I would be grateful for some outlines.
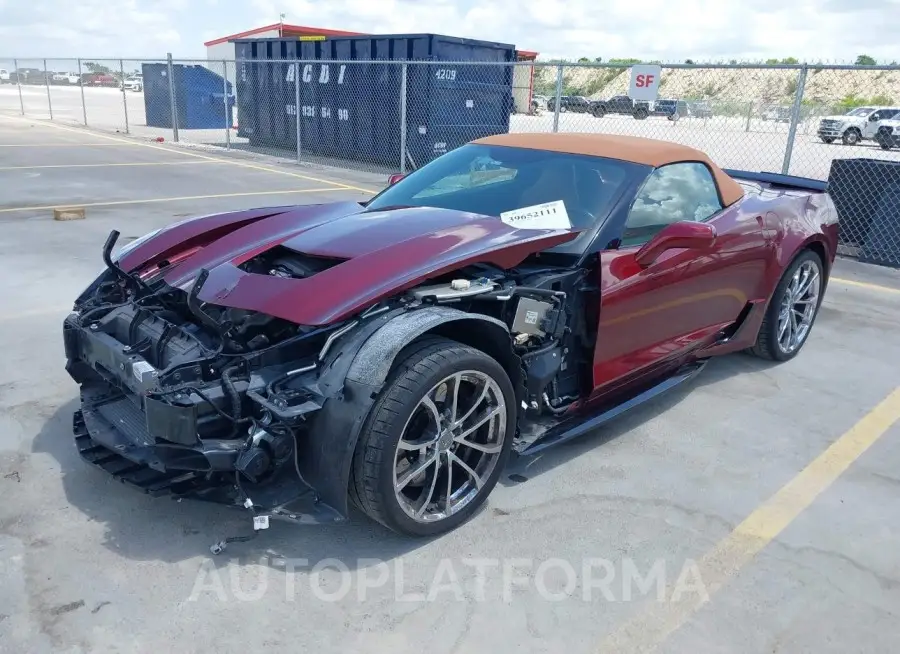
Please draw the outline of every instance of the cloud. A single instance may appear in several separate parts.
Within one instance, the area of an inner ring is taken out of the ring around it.
[[[540,51],[545,57],[633,57],[674,61],[692,60],[756,60],[792,56],[811,61],[848,62],[863,52],[885,62],[899,58],[894,17],[900,15],[900,0],[758,0],[752,4],[737,0],[610,0],[602,3],[591,0],[275,0],[124,0],[114,4],[106,0],[44,0],[28,3],[17,0],[0,0],[2,55],[26,57],[163,56],[169,51],[181,57],[203,57],[203,40],[277,22],[282,11],[288,23],[374,33],[438,33],[510,43],[522,49]]]

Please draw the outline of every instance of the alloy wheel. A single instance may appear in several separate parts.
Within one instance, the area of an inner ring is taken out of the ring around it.
[[[503,394],[497,382],[483,371],[467,370],[454,373],[433,386],[419,401],[407,421],[395,451],[393,483],[396,500],[408,516],[419,522],[432,522],[445,519],[459,512],[476,498],[495,468],[501,456],[507,432],[507,409]]]
[[[819,268],[814,261],[806,260],[798,267],[786,288],[781,302],[778,320],[777,342],[782,352],[789,354],[798,349],[806,339],[818,308],[820,293],[820,273]]]

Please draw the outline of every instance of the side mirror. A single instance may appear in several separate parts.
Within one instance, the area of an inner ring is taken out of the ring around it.
[[[388,180],[388,185],[391,186],[397,183],[406,177],[406,174],[401,173],[391,174]]]
[[[635,255],[636,262],[643,268],[649,267],[664,252],[671,249],[695,249],[700,250],[710,248],[715,242],[717,237],[715,228],[707,223],[684,221],[668,225],[637,251]]]

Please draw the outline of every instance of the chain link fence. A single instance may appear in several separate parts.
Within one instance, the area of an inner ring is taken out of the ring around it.
[[[511,65],[480,62],[406,61],[176,60],[169,57],[157,59],[0,59],[0,66],[11,73],[0,87],[0,112],[73,124],[155,140],[174,141],[212,149],[241,150],[309,163],[387,172],[407,172],[476,137],[505,132],[581,132],[630,135],[674,141],[702,150],[722,167],[775,172],[827,180],[841,215],[841,253],[868,261],[900,267],[900,66],[780,65],[662,65],[658,100],[644,103],[628,98],[629,64],[581,64],[523,61]]]

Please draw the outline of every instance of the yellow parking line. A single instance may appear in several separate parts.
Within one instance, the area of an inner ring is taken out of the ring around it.
[[[259,170],[332,185],[341,188],[359,191],[375,195],[378,191],[320,178],[231,159],[221,159],[179,149],[174,149],[148,143],[132,141],[117,137],[85,131],[81,129],[50,123],[29,120],[11,116],[0,116],[2,118],[39,125],[69,132],[78,133],[119,143],[145,147],[202,159],[221,162],[244,168]]]
[[[710,598],[740,572],[764,547],[770,543],[894,424],[900,419],[900,388],[897,388],[790,481],[752,513],[698,562],[698,573],[707,594],[686,591],[684,599],[656,603],[612,633],[598,648],[599,652],[628,652],[632,654],[652,652],[708,602]]]
[[[60,164],[44,165],[22,166],[12,166],[0,167],[0,171],[43,169],[66,168],[83,168],[106,167],[141,166],[156,166],[187,165],[218,164],[223,162],[214,161],[192,160],[179,160],[177,161],[153,162],[102,163],[88,164]]]
[[[0,213],[50,210],[75,206],[80,207],[94,207],[127,205],[181,201],[267,195],[293,194],[306,193],[343,191],[347,189],[329,187],[325,188],[263,191],[190,196],[155,198],[131,200],[83,203],[78,202],[65,204],[9,208],[0,209]]]
[[[900,294],[900,289],[881,285],[840,278],[832,277],[831,281],[843,284],[867,289],[876,291],[896,294]]]

